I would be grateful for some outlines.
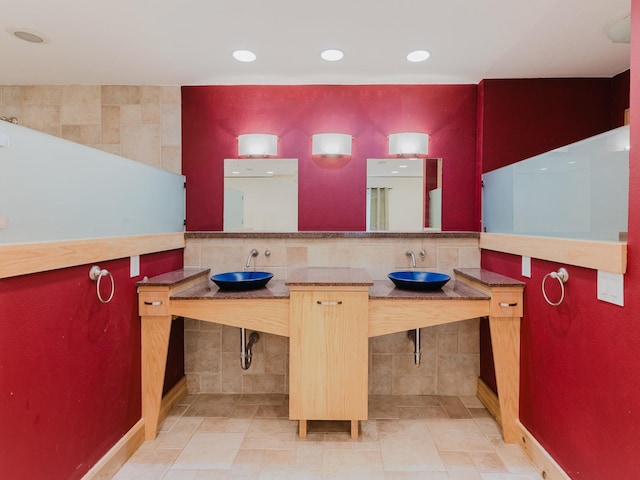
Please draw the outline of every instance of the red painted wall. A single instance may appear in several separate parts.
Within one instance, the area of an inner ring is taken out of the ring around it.
[[[567,266],[570,275],[565,301],[558,308],[548,305],[541,294],[541,283],[545,274],[564,265],[533,259],[531,280],[521,276],[521,256],[482,251],[482,267],[525,281],[525,307],[522,325],[521,350],[520,420],[573,479],[637,478],[640,473],[638,414],[640,410],[640,329],[637,316],[640,296],[639,259],[634,256],[640,234],[640,174],[640,130],[632,128],[628,272],[625,276],[625,308],[596,300],[596,271]],[[485,80],[480,87],[480,121],[479,142],[483,171],[488,171],[541,152],[621,125],[624,111],[629,105],[625,87],[627,72],[611,79],[597,80]],[[485,328],[482,328],[481,375],[488,384],[493,382]],[[640,100],[640,78],[631,75],[631,96]],[[551,282],[549,290],[552,297],[559,298],[559,288]]]
[[[479,133],[482,150],[482,171],[486,172],[588,137],[610,130],[614,125],[611,118],[612,104],[612,79],[516,79],[512,80],[483,80],[479,86],[482,101],[479,106],[482,127]]]
[[[237,135],[245,133],[269,133],[279,135],[279,157],[299,159],[299,230],[331,230],[364,231],[366,227],[366,158],[388,157],[387,135],[403,131],[424,131],[430,134],[430,157],[443,157],[443,230],[478,230],[476,154],[476,85],[326,85],[306,86],[226,86],[182,87],[182,103],[183,173],[187,178],[187,230],[223,230],[223,159],[237,157]],[[311,135],[328,132],[348,133],[354,137],[351,160],[339,168],[331,168],[311,158]]]
[[[101,304],[96,297],[96,284],[87,277],[91,265],[86,265],[0,280],[0,469],[0,477],[10,479],[80,479],[141,417],[140,329],[135,283],[143,277],[129,278],[129,258],[98,263],[113,274],[116,285],[115,298],[108,304]],[[141,256],[141,275],[152,276],[182,267],[182,250]]]

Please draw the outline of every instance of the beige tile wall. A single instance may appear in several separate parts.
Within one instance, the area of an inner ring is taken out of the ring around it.
[[[138,86],[37,85],[31,86],[0,86],[0,116],[16,116],[20,125],[171,171],[175,173],[181,173],[181,100],[180,87]]]
[[[384,279],[390,271],[409,268],[410,264],[406,252],[409,248],[415,252],[418,268],[452,274],[455,267],[480,267],[480,252],[476,239],[302,239],[252,239],[220,238],[216,239],[188,239],[185,251],[185,266],[208,267],[214,272],[241,270],[251,249],[255,248],[260,252],[255,261],[256,268],[271,271],[276,279],[284,279],[296,268],[307,266],[346,266],[367,268],[374,279]],[[369,343],[369,389],[371,394],[410,394],[475,395],[479,369],[479,320],[474,320],[421,329],[422,363],[418,368],[413,361],[413,345],[405,332],[372,338]],[[247,372],[240,368],[240,329],[187,319],[185,323],[185,365],[189,393],[286,393],[288,388],[288,338],[261,333],[261,340],[255,345],[253,364]],[[418,253],[423,250],[427,253],[423,258]],[[270,256],[265,255],[266,250],[271,252]]]

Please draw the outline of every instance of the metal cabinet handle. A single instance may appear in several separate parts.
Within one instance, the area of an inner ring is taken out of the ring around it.
[[[344,302],[340,301],[317,301],[317,304],[320,305],[340,305]]]
[[[154,301],[148,302],[150,301],[144,301],[144,304],[150,306],[159,306],[163,304],[163,302],[161,301]]]
[[[499,304],[500,307],[514,307],[518,305],[518,303],[517,302],[513,303],[501,302]]]

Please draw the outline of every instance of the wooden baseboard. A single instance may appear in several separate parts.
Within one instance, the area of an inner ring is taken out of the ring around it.
[[[543,479],[548,480],[571,480],[570,476],[561,468],[551,456],[522,424],[520,421],[516,421],[516,428],[519,433],[517,440],[517,444],[537,469]]]
[[[499,425],[501,426],[501,417],[499,401],[497,396],[485,382],[480,378],[478,378],[477,387],[477,397],[483,404],[491,414]]]
[[[103,480],[111,479],[122,466],[144,442],[145,435],[144,424],[144,420],[140,419],[84,476],[83,480]]]
[[[543,479],[548,480],[572,480],[549,454],[523,425],[519,420],[516,420],[516,429],[518,433],[516,443],[533,464]],[[500,410],[498,397],[481,378],[478,378],[477,391],[477,397],[486,407],[499,424],[500,422]]]
[[[160,424],[168,415],[173,408],[187,393],[187,381],[186,376],[183,376],[162,399],[159,415],[158,424]]]
[[[91,470],[84,475],[82,480],[104,480],[111,479],[124,464],[137,450],[144,442],[145,438],[145,428],[144,419],[140,419],[99,461],[98,461]],[[171,410],[187,393],[187,385],[186,376],[181,378],[172,389],[163,397],[160,412],[160,417],[159,422],[166,418]]]

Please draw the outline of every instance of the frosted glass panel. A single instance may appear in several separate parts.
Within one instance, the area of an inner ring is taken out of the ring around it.
[[[610,241],[618,241],[621,233],[628,231],[629,126],[625,126],[493,171],[483,175],[483,229],[488,232],[560,237]]]
[[[0,243],[4,244],[179,232],[184,230],[185,207],[184,194],[184,177],[164,170],[38,132],[27,128],[0,121],[0,133],[9,137],[9,147],[0,147]]]

